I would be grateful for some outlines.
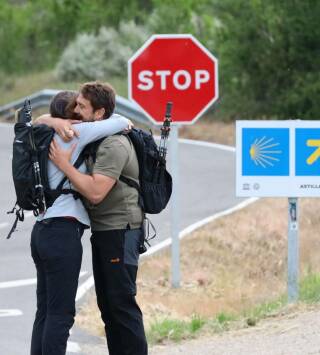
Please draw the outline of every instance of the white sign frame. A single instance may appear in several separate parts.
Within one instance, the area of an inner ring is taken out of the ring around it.
[[[319,176],[315,175],[311,176],[299,176],[295,175],[296,166],[295,157],[295,150],[296,128],[311,129],[319,129],[319,141],[320,139],[320,121],[288,120],[284,121],[268,120],[251,121],[247,120],[236,121],[236,195],[239,197],[320,197],[320,157],[319,160]],[[273,128],[289,128],[289,176],[257,176],[243,175],[243,164],[242,160],[243,150],[243,128],[260,128],[264,129]]]

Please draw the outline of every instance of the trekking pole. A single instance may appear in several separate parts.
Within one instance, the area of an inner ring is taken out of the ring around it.
[[[159,146],[159,150],[160,156],[165,162],[167,151],[167,141],[169,136],[170,130],[170,125],[172,121],[171,116],[172,106],[172,102],[167,102],[166,109],[165,118],[163,124],[161,128],[161,138]]]
[[[32,123],[32,111],[31,104],[29,99],[24,101],[24,106],[20,113],[18,117],[18,121],[26,124],[29,128],[29,138],[30,144],[32,148],[32,161],[35,179],[35,187],[39,192],[39,198],[38,202],[39,208],[39,212],[45,212],[47,208],[46,209],[46,204],[43,185],[42,184],[40,172],[40,167],[38,159],[37,148],[35,143],[33,130]]]

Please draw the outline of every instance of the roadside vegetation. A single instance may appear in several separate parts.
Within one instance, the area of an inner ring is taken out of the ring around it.
[[[312,0],[299,1],[257,0],[160,0],[102,0],[47,0],[19,1],[0,0],[0,87],[10,87],[10,75],[19,76],[31,75],[51,71],[60,81],[83,81],[97,79],[109,81],[126,77],[126,62],[150,35],[156,33],[191,33],[219,59],[220,87],[220,100],[211,110],[215,120],[232,121],[236,119],[318,119],[320,115],[320,106],[318,98],[320,87],[318,62],[320,29],[318,22],[320,15],[320,2]]]
[[[320,243],[318,232],[320,227],[320,223],[317,212],[320,207],[319,199],[300,199],[300,223],[299,227],[300,239],[300,301],[295,305],[287,304],[287,199],[267,199],[260,200],[242,210],[217,220],[194,232],[181,241],[181,287],[177,289],[171,288],[171,266],[170,249],[142,261],[138,277],[138,301],[142,308],[149,342],[155,344],[179,341],[201,336],[207,336],[224,331],[255,326],[262,319],[269,317],[276,317],[310,307],[320,307],[320,256],[318,252]],[[103,336],[104,332],[93,290],[79,312],[76,321],[79,326],[96,335]]]

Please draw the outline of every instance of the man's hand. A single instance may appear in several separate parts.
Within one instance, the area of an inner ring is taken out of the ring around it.
[[[37,124],[45,124],[53,128],[56,132],[62,139],[63,141],[68,142],[75,136],[79,137],[79,132],[71,125],[74,124],[80,123],[83,121],[79,120],[70,120],[58,118],[54,118],[50,115],[48,114],[44,114],[36,119],[35,122]]]
[[[65,172],[66,166],[67,168],[70,164],[71,157],[74,150],[77,144],[73,144],[71,148],[66,150],[62,149],[57,142],[53,139],[50,145],[49,157],[52,162],[62,171]]]

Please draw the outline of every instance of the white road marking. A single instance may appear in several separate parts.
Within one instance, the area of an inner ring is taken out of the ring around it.
[[[0,282],[0,289],[14,288],[17,287],[27,286],[36,284],[36,278],[32,278],[30,279],[26,279],[11,281],[4,282]],[[79,277],[81,277],[87,274],[89,272],[85,271],[81,271]]]
[[[19,316],[23,315],[22,311],[15,309],[0,309],[0,317],[6,317]]]
[[[94,281],[93,276],[90,276],[83,284],[78,287],[76,298],[76,302],[80,300],[86,293],[87,291],[91,289],[91,288],[94,284]]]
[[[67,343],[67,352],[72,353],[79,353],[81,350],[80,346],[77,343],[69,341]]]
[[[226,151],[234,152],[236,151],[235,147],[214,143],[203,141],[199,141],[195,140],[187,139],[180,138],[179,141],[181,143],[193,145],[197,145],[198,146],[211,148],[218,149]]]

